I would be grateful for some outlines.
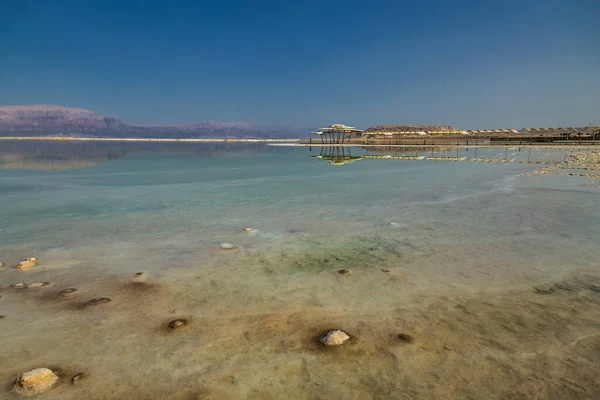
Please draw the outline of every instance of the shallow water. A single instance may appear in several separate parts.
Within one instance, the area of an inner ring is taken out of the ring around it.
[[[361,158],[340,166],[328,162],[332,149],[276,148],[259,145],[102,145],[1,143],[0,154],[0,260],[8,265],[1,269],[0,372],[7,385],[0,398],[11,398],[10,384],[19,373],[42,365],[59,369],[62,382],[43,398],[279,399],[283,397],[311,399],[452,398],[592,398],[599,394],[600,336],[599,205],[600,192],[583,178],[526,174],[551,162],[564,160],[569,151],[522,148],[416,150],[423,160]],[[338,349],[322,348],[314,339],[332,328],[344,329],[353,339]],[[38,257],[38,267],[21,272],[10,267],[24,257]],[[48,281],[52,285],[36,290],[10,289],[10,283]],[[174,318],[189,318],[190,325],[171,332],[165,326]],[[76,286],[80,293],[69,300],[58,297],[57,290]],[[150,276],[146,283],[131,284],[130,275],[143,270]],[[113,299],[109,303],[86,308],[85,301],[101,296]],[[382,154],[380,150],[352,148],[352,156]],[[467,157],[463,162],[426,160],[430,156]],[[86,372],[86,378],[74,386],[68,380],[77,372]],[[396,338],[400,332],[415,336],[415,343],[404,343]],[[470,162],[481,157],[516,160],[512,162]],[[223,241],[237,247],[227,252],[218,248]],[[414,155],[410,149],[400,149],[392,155]]]

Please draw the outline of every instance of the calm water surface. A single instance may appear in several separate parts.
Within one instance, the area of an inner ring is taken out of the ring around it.
[[[404,150],[349,149],[354,160],[334,149],[268,147],[264,145],[7,143],[0,144],[0,260],[7,265],[1,269],[0,374],[7,384],[0,398],[11,398],[10,384],[19,373],[42,365],[57,368],[63,375],[60,385],[42,397],[50,399],[155,399],[269,399],[536,398],[594,398],[600,391],[597,379],[600,362],[600,246],[600,191],[583,178],[527,173],[566,158],[570,151],[527,148]],[[341,348],[323,348],[314,339],[333,327],[347,331],[353,338]],[[16,271],[11,266],[24,257],[37,257],[40,265],[29,271]],[[8,287],[12,282],[51,282],[40,290],[18,290]],[[190,325],[171,332],[165,326],[174,318],[188,318]],[[68,300],[58,297],[58,290],[76,286],[80,294]],[[424,160],[357,157],[379,155],[420,155]],[[111,303],[85,308],[85,301],[99,296],[111,298]],[[147,283],[132,284],[130,275],[141,270],[149,275]],[[460,162],[426,160],[432,156],[468,158]],[[88,376],[75,387],[68,382],[77,371]],[[514,160],[508,163],[468,161],[481,157]],[[412,344],[399,341],[399,332],[414,336]],[[224,251],[218,247],[227,241],[236,249]]]

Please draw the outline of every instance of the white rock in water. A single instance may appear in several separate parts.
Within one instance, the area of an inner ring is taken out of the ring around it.
[[[21,270],[27,270],[36,266],[37,265],[36,258],[28,258],[16,264],[15,268]]]
[[[255,230],[256,229],[249,227],[247,227],[242,230],[245,232],[254,232]]]
[[[57,375],[51,370],[47,368],[39,368],[23,373],[16,381],[13,388],[13,392],[19,395],[26,396],[35,396],[48,390],[55,386],[59,379]]]
[[[231,250],[235,248],[235,246],[233,244],[229,243],[221,243],[220,245],[220,249],[225,250]]]
[[[325,336],[320,339],[321,343],[322,343],[328,346],[338,346],[343,344],[347,340],[351,337],[344,332],[340,330],[335,330],[328,332]]]

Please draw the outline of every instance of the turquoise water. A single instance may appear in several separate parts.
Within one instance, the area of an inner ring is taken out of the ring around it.
[[[52,364],[66,375],[84,370],[89,377],[75,387],[63,382],[44,398],[290,398],[508,398],[525,398],[537,388],[582,398],[598,389],[597,383],[584,382],[598,356],[598,295],[593,289],[599,281],[600,192],[584,178],[528,173],[566,158],[571,150],[523,149],[436,149],[434,156],[467,157],[463,162],[363,158],[343,165],[333,165],[316,155],[324,154],[320,148],[217,145],[101,147],[52,144],[51,151],[13,146],[0,149],[5,165],[0,171],[0,260],[8,264],[2,270],[0,374],[9,382],[22,371]],[[328,353],[312,342],[321,330],[341,328],[353,335],[352,344]],[[575,366],[538,376],[536,362],[557,365],[569,359]],[[166,332],[165,323],[176,317],[190,318],[191,324],[180,332]],[[9,283],[47,281],[52,285],[36,290],[14,290]],[[38,267],[20,272],[9,267],[25,257],[37,257]],[[389,338],[403,331],[416,335],[417,342],[406,346]],[[95,296],[109,296],[113,302],[90,309],[81,305]],[[57,290],[76,286],[82,293],[71,299],[57,299]],[[129,276],[138,270],[149,274],[148,282],[132,286]],[[569,289],[542,296],[535,289],[552,287],[558,282]],[[508,158],[514,163],[469,162],[473,157]],[[584,350],[569,344],[575,338],[591,334]],[[375,154],[371,149],[353,148],[352,156]],[[524,382],[510,393],[505,387],[509,381]],[[218,247],[225,242],[236,246],[225,252]],[[570,358],[579,349],[589,357]],[[416,154],[428,157],[433,153],[426,149]],[[339,275],[338,269],[349,269],[350,275]]]

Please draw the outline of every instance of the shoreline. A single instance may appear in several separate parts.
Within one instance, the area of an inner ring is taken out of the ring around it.
[[[182,142],[191,143],[265,143],[270,146],[309,147],[377,147],[400,148],[412,148],[416,147],[429,148],[443,146],[455,148],[459,147],[472,148],[524,147],[547,148],[593,148],[600,147],[600,141],[575,142],[571,143],[563,141],[549,142],[492,142],[487,138],[479,138],[467,143],[454,142],[452,138],[446,138],[447,143],[393,143],[376,143],[360,142],[338,143],[307,143],[305,138],[288,138],[284,139],[270,138],[121,138],[111,137],[107,138],[93,137],[69,137],[47,136],[0,136],[0,141],[17,141],[88,142],[151,142],[178,143]]]

